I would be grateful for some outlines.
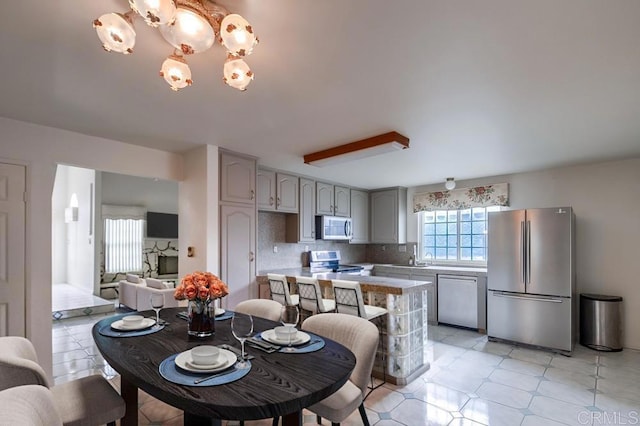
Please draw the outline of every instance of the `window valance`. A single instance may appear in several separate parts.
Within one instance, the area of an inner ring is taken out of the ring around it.
[[[441,210],[450,210],[477,207],[502,206],[507,206],[509,201],[508,192],[508,183],[502,183],[469,188],[465,188],[448,191],[443,191],[415,194],[413,200],[413,209],[414,213],[422,211]]]
[[[127,206],[109,205],[103,204],[101,210],[103,219],[125,219],[144,220],[146,216],[146,207],[131,206]]]

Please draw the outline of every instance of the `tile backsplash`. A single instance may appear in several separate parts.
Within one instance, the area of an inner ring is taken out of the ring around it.
[[[339,250],[342,258],[340,263],[361,263],[367,261],[367,244],[350,244],[346,242],[334,242],[319,240],[312,243],[285,243],[286,227],[286,213],[266,212],[260,211],[258,215],[258,248],[257,269],[258,273],[261,271],[286,268],[295,268],[309,265],[305,249],[312,250]],[[277,247],[277,253],[274,252],[274,247]]]
[[[366,256],[367,262],[374,263],[381,263],[408,265],[411,258],[413,260],[414,247],[418,245],[415,243],[408,243],[404,244],[367,244],[367,252]],[[399,251],[403,249],[405,251]]]
[[[346,242],[336,242],[317,240],[313,243],[286,243],[286,213],[266,212],[260,211],[258,215],[258,248],[257,271],[262,271],[287,268],[295,268],[308,265],[307,250],[340,250],[343,264],[368,262],[375,263],[409,264],[416,243],[399,244],[350,244]],[[275,246],[278,252],[273,252]],[[403,247],[407,251],[400,251]]]

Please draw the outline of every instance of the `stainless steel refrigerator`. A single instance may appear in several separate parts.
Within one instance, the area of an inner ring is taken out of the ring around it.
[[[571,207],[563,207],[491,212],[488,217],[488,259],[487,332],[490,339],[501,339],[568,352],[572,351],[576,335],[575,252],[574,214]]]

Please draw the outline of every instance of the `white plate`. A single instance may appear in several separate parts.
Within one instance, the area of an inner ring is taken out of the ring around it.
[[[220,308],[215,308],[215,312],[214,315],[217,316],[223,315],[226,311],[224,309]]]
[[[133,326],[129,326],[124,324],[123,320],[119,320],[115,321],[111,324],[111,328],[121,331],[133,331],[142,330],[150,327],[155,324],[155,319],[149,318],[144,318],[139,325]]]
[[[220,349],[219,362],[216,364],[209,366],[192,364],[191,354],[189,350],[181,353],[174,359],[177,366],[185,370],[193,372],[212,373],[226,369],[235,363],[238,357],[232,352],[224,349]]]
[[[274,329],[263,331],[261,335],[263,339],[271,343],[274,343],[280,345],[288,345],[288,339],[284,339],[282,340],[277,338]],[[298,331],[295,336],[291,340],[292,346],[304,344],[310,341],[310,337],[306,332]]]

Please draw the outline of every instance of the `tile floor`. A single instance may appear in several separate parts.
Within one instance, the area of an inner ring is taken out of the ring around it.
[[[113,312],[116,301],[112,300],[107,300],[87,292],[80,291],[77,287],[68,284],[62,283],[52,285],[52,316],[54,320],[58,320],[71,317]]]
[[[597,352],[578,345],[571,357],[499,343],[488,342],[487,337],[470,331],[441,326],[429,327],[429,344],[426,352],[432,368],[418,379],[404,387],[386,384],[372,393],[364,403],[372,425],[446,425],[457,426],[488,425],[522,426],[571,425],[640,425],[640,351],[628,350],[616,353]],[[95,347],[91,335],[91,326],[105,314],[53,321],[53,370],[56,384],[94,373],[103,374],[118,389],[120,377],[108,366]],[[182,412],[142,392],[139,399],[139,418],[142,425],[182,425]],[[343,425],[362,425],[356,411]],[[305,424],[315,424],[315,416],[305,412]],[[247,425],[271,425],[271,420],[247,422]]]

